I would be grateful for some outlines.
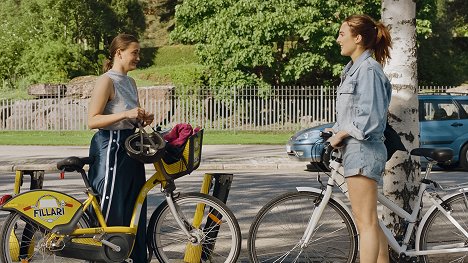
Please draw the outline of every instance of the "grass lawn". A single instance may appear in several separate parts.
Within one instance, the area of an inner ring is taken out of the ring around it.
[[[93,131],[64,131],[60,132],[56,131],[0,131],[0,145],[59,145],[82,146],[89,145],[91,139],[94,133]],[[259,144],[282,145],[286,143],[289,138],[294,132],[248,132],[244,131],[240,132],[235,132],[205,131],[203,140],[203,144],[210,144],[214,145],[219,144]]]

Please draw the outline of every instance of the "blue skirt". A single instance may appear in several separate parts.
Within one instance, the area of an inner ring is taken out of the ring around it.
[[[100,194],[100,198],[101,210],[108,226],[129,226],[137,197],[146,180],[144,166],[144,164],[129,157],[125,150],[124,145],[125,139],[135,132],[132,130],[99,130],[93,137],[91,142],[89,155],[94,161],[89,168],[88,178],[94,191]],[[146,225],[147,207],[145,201],[141,210],[141,215],[139,219],[138,229],[134,247],[131,256],[134,262],[142,263],[147,262],[146,239]]]

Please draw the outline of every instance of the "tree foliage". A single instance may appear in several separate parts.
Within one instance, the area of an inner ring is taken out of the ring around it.
[[[61,82],[82,74],[98,73],[99,54],[106,51],[102,50],[118,32],[129,32],[137,35],[144,30],[145,26],[142,7],[137,0],[32,0],[25,1],[12,0],[3,0],[0,4],[0,49],[2,53],[0,57],[0,78],[7,82],[19,78],[25,78],[27,83],[44,82]],[[10,83],[13,87],[16,83]]]
[[[451,1],[439,0],[424,0],[416,3],[422,2],[419,8],[419,15],[426,21],[427,29],[423,32],[426,34],[418,34],[419,49],[418,58],[418,70],[420,85],[459,85],[468,80],[468,29],[466,22],[467,18],[466,13],[468,10],[468,2],[464,0],[455,0]]]
[[[327,84],[339,74],[343,61],[339,54],[335,41],[338,30],[343,19],[350,14],[366,12],[375,15],[378,11],[374,1],[318,0],[273,0],[269,1],[259,0],[185,0],[176,10],[176,27],[171,36],[174,41],[197,44],[197,52],[202,62],[210,69],[207,73],[209,85],[256,85],[260,86],[304,84]]]
[[[309,85],[336,84],[338,74],[347,59],[340,56],[335,40],[340,23],[347,16],[354,13],[366,13],[377,19],[380,18],[380,0],[343,1],[307,0],[293,0],[289,1],[279,0],[186,0],[176,8],[176,27],[171,36],[173,41],[197,45],[197,52],[201,62],[209,69],[205,74],[208,85],[254,85],[267,87],[271,85]],[[419,68],[422,84],[454,85],[466,79],[466,62],[450,60],[449,64],[441,61],[431,62],[435,47],[438,51],[441,60],[459,55],[466,61],[466,52],[461,49],[466,41],[458,39],[458,45],[441,45],[440,41],[452,42],[451,37],[441,36],[437,44],[434,37],[445,32],[461,35],[466,27],[466,1],[462,0],[447,1],[443,0],[418,0],[417,5],[417,29],[420,52]],[[442,17],[433,15],[437,12],[442,12],[452,24],[440,25]],[[437,69],[432,65],[445,65],[445,70],[439,70],[440,74],[433,75]],[[446,9],[441,11],[440,6],[442,2],[446,3]]]

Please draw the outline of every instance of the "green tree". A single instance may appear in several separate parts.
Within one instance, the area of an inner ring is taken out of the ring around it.
[[[115,13],[118,22],[117,27],[119,32],[124,32],[136,35],[137,36],[143,32],[146,26],[142,3],[138,0],[112,0],[110,5]]]
[[[0,49],[2,53],[0,57],[0,77],[11,86],[17,86],[14,79],[25,79],[26,83],[45,82],[61,82],[82,74],[96,74],[100,68],[99,54],[107,52],[104,49],[118,32],[132,33],[138,36],[145,28],[144,18],[140,2],[136,0],[33,0],[26,1],[5,0],[0,3],[0,19],[2,23],[0,27]]]
[[[267,87],[271,85],[316,84],[335,84],[345,59],[340,56],[335,41],[341,21],[350,14],[363,12],[375,15],[379,8],[375,1],[301,0],[269,0],[186,0],[176,9],[176,27],[171,36],[174,41],[197,45],[197,52],[201,61],[209,69],[206,73],[209,86],[254,85]]]
[[[468,42],[468,32],[466,11],[468,11],[468,5],[467,1],[461,0],[448,1],[444,0],[426,0],[428,9],[427,16],[427,20],[430,25],[430,30],[424,35],[418,34],[418,41],[419,45],[418,52],[418,69],[420,85],[458,85],[468,80],[468,54],[467,50]]]

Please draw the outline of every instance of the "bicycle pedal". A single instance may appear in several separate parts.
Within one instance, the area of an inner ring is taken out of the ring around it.
[[[133,263],[133,260],[130,258],[129,258],[124,261],[128,263]]]

